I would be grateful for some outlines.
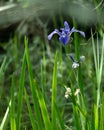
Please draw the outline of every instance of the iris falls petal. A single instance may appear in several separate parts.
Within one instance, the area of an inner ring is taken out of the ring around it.
[[[52,40],[51,39],[54,34],[58,34],[60,37],[60,33],[58,29],[56,29],[48,35],[48,40]]]
[[[65,37],[61,36],[60,35],[59,39],[65,46],[69,41],[69,36],[66,35]]]
[[[72,28],[71,33],[76,32],[80,33],[83,37],[85,37],[85,33],[82,31]]]

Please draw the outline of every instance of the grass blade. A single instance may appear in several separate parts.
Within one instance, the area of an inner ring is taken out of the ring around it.
[[[43,53],[43,65],[41,65],[41,83],[42,93],[44,97],[44,100],[46,100],[45,90],[46,78],[46,62],[45,53]]]
[[[0,68],[0,80],[2,76],[2,75],[5,65],[7,57],[5,57],[2,64]]]
[[[96,73],[98,72],[98,65],[97,65],[97,56],[96,56],[96,50],[95,50],[94,38],[93,38],[93,35],[91,30],[91,34],[92,34],[92,48],[93,48],[93,54],[94,54],[94,63],[95,63],[95,69],[96,69]],[[97,74],[96,74],[97,75]]]
[[[99,118],[98,113],[98,108],[95,104],[94,107],[94,113],[95,123],[94,121],[95,125],[95,130],[98,130],[98,122],[99,124],[98,120],[98,116]]]
[[[51,130],[51,128],[52,130],[51,125],[48,112],[46,104],[44,100],[44,97],[38,88],[38,87],[37,85],[34,86],[37,86],[36,88],[37,96],[38,94],[38,99],[40,107],[42,114],[43,119],[45,126],[45,130]],[[34,83],[36,84],[36,82]]]
[[[9,119],[9,112],[11,104],[11,101],[10,101],[5,113],[5,114],[0,125],[0,130],[6,130]]]
[[[55,109],[57,118],[59,122],[60,128],[60,130],[65,130],[65,127],[61,116],[56,104],[55,105]]]
[[[78,111],[77,107],[74,105],[73,106],[74,118],[76,129],[76,130],[80,130],[81,126],[80,128],[80,121]]]
[[[100,125],[99,123],[100,128],[98,129],[103,130],[104,130],[104,93],[102,93],[102,103],[100,111]]]
[[[10,107],[8,106],[4,116],[0,125],[0,130],[5,130],[7,126],[7,123],[9,119],[9,108]],[[2,64],[1,63],[0,72],[0,80],[2,77],[3,73],[6,62],[7,57],[5,57]],[[9,104],[10,106],[11,102],[9,102]]]
[[[15,105],[14,101],[15,103],[14,92],[14,76],[12,77],[12,81],[11,94],[11,101],[10,114],[10,122],[11,130],[16,130],[16,126],[15,117]]]
[[[25,88],[24,87],[25,98],[28,109],[31,122],[33,130],[37,130],[36,125],[34,121],[34,118],[33,113],[31,109],[31,108],[28,97],[27,93]]]
[[[57,84],[57,65],[58,55],[56,51],[55,60],[53,72],[52,86],[52,129],[56,130],[54,129],[56,129],[56,120],[55,107],[56,98]]]
[[[36,119],[38,123],[38,126],[39,130],[42,130],[43,129],[43,125],[40,111],[39,104],[37,98],[35,87],[35,85],[33,79],[32,67],[31,64],[30,59],[28,46],[28,42],[25,36],[25,44],[26,58],[28,67],[29,77],[30,85],[33,98],[34,105],[36,114]]]
[[[100,74],[100,80],[101,78],[103,70],[102,72],[103,65],[104,55],[104,34],[103,36],[102,46],[101,55],[100,67],[99,70],[100,68],[99,72],[100,70],[99,76]]]
[[[26,57],[24,52],[23,60],[21,73],[19,87],[18,100],[18,105],[17,118],[17,122],[16,127],[17,125],[17,130],[20,130],[20,125],[21,115],[22,103],[23,99],[22,101],[23,94],[24,82],[25,75],[26,61]]]

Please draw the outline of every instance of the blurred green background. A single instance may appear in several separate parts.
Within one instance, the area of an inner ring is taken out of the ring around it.
[[[24,49],[24,36],[27,36],[29,41],[29,48],[34,78],[38,83],[40,87],[42,82],[44,82],[43,86],[45,87],[46,95],[47,95],[46,100],[50,107],[52,74],[53,70],[54,58],[56,50],[60,52],[58,67],[58,83],[57,100],[59,108],[65,113],[64,117],[64,121],[71,124],[72,123],[69,119],[72,115],[68,111],[72,112],[71,107],[69,108],[70,103],[64,97],[65,90],[64,90],[63,86],[70,86],[70,81],[76,86],[72,68],[70,67],[72,66],[71,62],[66,55],[66,52],[69,53],[69,46],[71,49],[70,53],[74,52],[74,44],[73,37],[71,43],[66,48],[62,46],[62,44],[58,41],[58,37],[56,36],[50,41],[48,41],[47,37],[50,32],[57,28],[63,27],[64,21],[68,21],[71,28],[73,27],[73,18],[75,22],[77,29],[85,31],[86,37],[84,40],[79,34],[80,48],[80,54],[86,57],[84,64],[83,62],[82,71],[83,69],[84,90],[86,94],[87,101],[89,105],[89,111],[91,106],[90,105],[93,101],[93,84],[96,83],[94,63],[92,48],[91,41],[91,28],[93,33],[96,44],[97,38],[97,34],[99,38],[99,44],[101,44],[102,36],[104,32],[104,4],[103,0],[44,0],[1,0],[0,3],[0,65],[2,65],[3,60],[5,57],[5,66],[3,67],[3,71],[1,71],[2,75],[0,78],[0,122],[1,122],[7,107],[10,99],[11,78],[13,74],[15,78],[15,96],[17,96],[19,80],[19,77],[21,72],[21,68],[22,60]],[[27,128],[31,128],[29,117],[27,110],[26,103],[23,104],[22,127],[23,129]],[[30,93],[29,80],[27,75],[25,78],[25,82],[28,93]],[[104,90],[104,82],[102,79],[102,86]],[[29,97],[32,105],[31,93]],[[42,66],[45,71],[41,72],[42,70]],[[44,76],[41,77],[42,72]],[[104,72],[103,77],[104,79]]]

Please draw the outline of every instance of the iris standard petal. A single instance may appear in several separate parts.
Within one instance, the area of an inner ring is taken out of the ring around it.
[[[48,40],[52,40],[51,39],[54,34],[58,34],[60,36],[61,35],[58,29],[56,29],[48,35]]]
[[[73,27],[70,32],[70,36],[73,32],[78,32],[79,33],[84,37],[85,37],[85,33],[82,31],[75,29],[73,28],[75,27]]]
[[[65,37],[61,36],[60,35],[59,39],[65,46],[69,41],[69,36],[66,35]]]
[[[66,32],[70,32],[70,28],[68,22],[66,21],[64,22],[65,30]]]

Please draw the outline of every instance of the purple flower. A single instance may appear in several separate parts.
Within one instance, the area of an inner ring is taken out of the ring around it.
[[[64,23],[65,28],[64,26],[64,28],[60,28],[60,32],[58,29],[56,29],[48,35],[48,40],[52,40],[51,39],[54,34],[58,34],[59,35],[59,39],[63,44],[64,45],[65,45],[69,42],[71,34],[74,32],[78,32],[79,33],[84,37],[85,37],[85,33],[82,31],[80,31],[76,29],[74,29],[74,27],[70,30],[69,24],[68,24],[66,20]]]

